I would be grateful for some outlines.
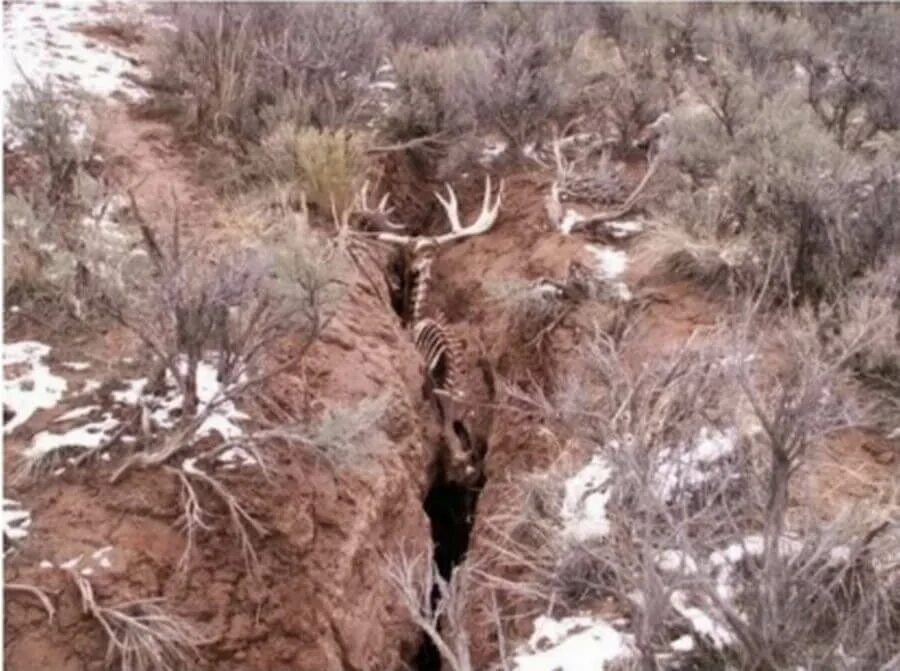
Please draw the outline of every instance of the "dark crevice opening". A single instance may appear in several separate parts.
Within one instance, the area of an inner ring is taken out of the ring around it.
[[[424,502],[424,509],[430,520],[435,562],[441,576],[448,580],[454,568],[464,560],[468,547],[478,497],[483,486],[483,478],[471,486],[464,486],[447,480],[442,468],[438,474]],[[441,671],[441,659],[436,647],[428,636],[423,636],[422,644],[414,658],[412,668],[418,671]],[[431,596],[434,604],[439,596],[436,589]]]
[[[390,290],[391,307],[400,319],[404,326],[409,326],[408,322],[410,318],[411,308],[411,296],[414,278],[413,279],[408,256],[402,248],[396,251],[388,267],[388,279]]]

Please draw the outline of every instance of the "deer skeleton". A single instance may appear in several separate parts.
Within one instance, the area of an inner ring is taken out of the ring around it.
[[[432,318],[424,315],[431,281],[431,267],[438,247],[449,242],[487,233],[494,226],[501,206],[504,183],[500,181],[496,197],[492,202],[491,178],[487,175],[481,210],[472,223],[463,226],[459,212],[458,199],[452,187],[446,183],[446,197],[436,191],[435,195],[445,212],[450,228],[450,232],[435,236],[413,236],[397,233],[404,227],[390,221],[389,196],[385,195],[376,207],[369,206],[367,183],[357,198],[357,209],[388,229],[373,233],[378,241],[407,245],[413,252],[412,269],[415,275],[415,283],[412,294],[413,339],[418,350],[423,357],[442,420],[442,431],[453,471],[461,473],[463,479],[471,478],[475,474],[470,449],[457,434],[454,425],[461,424],[466,411],[464,403],[465,393],[460,389],[458,373],[461,357],[461,345],[441,314]],[[443,375],[437,374],[443,363]]]

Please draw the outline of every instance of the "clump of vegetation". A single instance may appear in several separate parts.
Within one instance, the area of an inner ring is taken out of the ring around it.
[[[89,316],[96,316],[86,282],[86,268],[81,258],[100,245],[114,246],[120,253],[128,247],[127,236],[120,236],[106,225],[117,206],[93,174],[97,135],[78,120],[78,110],[71,101],[63,100],[49,80],[40,86],[29,81],[12,95],[9,101],[9,132],[15,139],[18,151],[32,167],[33,177],[7,194],[4,218],[6,277],[4,296],[7,305],[14,305],[55,328],[71,318],[83,320]]]
[[[314,205],[322,212],[346,213],[350,210],[366,177],[366,159],[360,138],[345,130],[329,131],[320,131],[313,128],[307,128],[300,131],[295,138],[295,148],[299,182],[310,204]]]
[[[500,595],[500,607],[483,600],[477,610],[484,626],[506,626],[499,613],[543,612],[548,603],[574,611],[610,596],[625,607],[626,615],[617,625],[629,633],[641,664],[756,664],[771,670],[799,663],[832,664],[846,657],[877,668],[891,660],[898,633],[896,618],[886,615],[897,606],[896,582],[877,578],[894,549],[885,524],[875,515],[826,520],[792,509],[790,493],[796,471],[837,427],[861,421],[867,415],[843,366],[853,349],[835,354],[819,343],[813,321],[801,320],[781,325],[779,344],[790,358],[775,383],[760,373],[751,354],[759,351],[740,338],[688,344],[670,360],[651,362],[637,369],[625,362],[614,343],[602,337],[552,396],[511,394],[508,400],[524,413],[542,413],[542,421],[557,437],[583,447],[581,465],[561,464],[509,485],[509,505],[489,521],[480,562],[494,568],[480,574],[484,588]],[[687,633],[693,644],[674,656],[671,642]]]
[[[367,73],[375,69],[380,52],[380,30],[377,16],[366,6],[315,5],[277,5],[255,8],[232,6],[183,8],[174,15],[177,28],[155,66],[155,80],[159,88],[158,106],[175,111],[184,129],[208,137],[224,136],[245,149],[281,121],[335,127],[357,120],[362,110]]]

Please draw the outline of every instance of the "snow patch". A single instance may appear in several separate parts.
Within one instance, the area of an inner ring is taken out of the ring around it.
[[[588,616],[570,617],[557,620],[547,616],[539,616],[534,623],[534,632],[528,642],[513,658],[513,670],[518,671],[600,671],[613,661],[633,657],[633,645],[631,637],[618,631],[601,618]]]
[[[668,573],[676,573],[695,574],[697,571],[697,565],[693,558],[681,551],[670,549],[660,551],[656,561],[657,567],[662,571]]]
[[[82,418],[101,408],[99,405],[89,405],[72,409],[54,420],[54,423],[60,423]]]
[[[120,422],[107,412],[101,420],[76,427],[65,433],[60,434],[44,431],[36,435],[30,447],[23,451],[23,456],[30,461],[36,461],[55,451],[65,448],[79,448],[91,450],[96,450],[108,442],[113,431],[120,426]]]
[[[613,469],[603,457],[595,455],[587,465],[566,481],[561,515],[564,522],[564,532],[566,536],[580,542],[604,537],[609,533],[610,523],[607,516],[606,507],[611,494]]]
[[[600,278],[609,283],[619,298],[625,301],[632,299],[632,295],[626,283],[620,279],[628,265],[628,255],[623,251],[601,245],[587,245],[588,251],[594,254],[597,274]]]
[[[233,468],[238,465],[243,466],[253,466],[257,464],[257,460],[247,451],[240,447],[233,447],[224,451],[217,456],[217,461],[221,463],[226,464],[225,468]]]
[[[15,343],[6,343],[3,347],[4,379],[4,405],[14,412],[14,417],[4,425],[4,434],[9,433],[26,422],[37,410],[53,408],[61,399],[67,388],[66,379],[52,374],[49,367],[42,361],[52,350],[49,346],[36,341],[22,341]],[[9,376],[6,369],[11,366],[21,366],[25,368],[24,372],[17,376]]]
[[[226,440],[238,437],[243,433],[237,421],[249,418],[246,414],[238,410],[232,401],[221,401],[226,391],[219,382],[216,366],[207,362],[200,362],[196,373],[196,387],[198,399],[198,414],[213,406],[211,413],[204,421],[195,434],[198,438],[217,433]],[[178,414],[183,406],[184,398],[178,389],[171,372],[166,371],[166,390],[163,396],[150,395],[146,394],[147,378],[141,378],[127,382],[127,388],[123,391],[113,392],[112,399],[118,403],[133,406],[143,403],[151,410],[151,420],[159,427],[165,429],[174,427],[179,418]]]
[[[123,391],[116,391],[112,392],[111,396],[114,402],[133,406],[137,405],[141,397],[148,382],[147,378],[140,378],[126,382],[127,388]]]
[[[651,484],[657,496],[667,501],[671,500],[680,492],[695,489],[714,477],[722,477],[722,473],[717,469],[710,468],[732,455],[737,445],[737,431],[733,429],[722,431],[703,426],[695,442],[690,448],[665,448],[660,451]]]
[[[31,523],[31,514],[28,510],[24,509],[20,503],[14,500],[4,498],[2,511],[3,523],[3,530],[4,538],[14,541],[19,541],[27,537]]]
[[[62,366],[74,371],[79,372],[86,370],[92,366],[89,362],[83,362],[73,361],[71,362],[66,362],[62,363]]]
[[[644,222],[637,220],[626,220],[622,221],[607,222],[606,227],[614,238],[624,238],[632,236],[642,232],[645,228]]]
[[[587,248],[594,256],[596,260],[597,270],[601,277],[605,279],[612,280],[616,279],[624,273],[627,267],[628,261],[627,254],[623,251],[615,249],[611,247],[600,245],[588,245]]]
[[[676,590],[671,595],[670,602],[674,609],[686,619],[697,634],[709,639],[715,648],[719,650],[732,646],[735,642],[735,638],[729,629],[715,620],[703,610],[697,607],[688,605],[686,594],[680,590]]]
[[[68,1],[53,3],[14,3],[4,9],[4,55],[2,67],[3,89],[8,94],[12,87],[25,84],[25,77],[39,85],[48,77],[59,90],[74,93],[82,92],[105,98],[116,92],[126,93],[133,101],[145,98],[149,94],[127,78],[126,74],[140,72],[125,55],[110,45],[82,34],[75,28],[75,24],[96,24],[108,21],[128,8],[128,4],[111,4],[99,8],[92,3]]]
[[[561,222],[560,223],[560,230],[565,235],[570,235],[575,226],[585,220],[585,218],[573,209],[567,209]]]
[[[505,141],[499,140],[501,141],[488,142],[483,148],[479,162],[483,164],[487,164],[490,163],[507,151],[508,147],[508,143]]]
[[[102,387],[102,383],[96,380],[88,379],[90,380],[86,380],[82,389],[82,393],[87,394],[92,393],[98,390]]]

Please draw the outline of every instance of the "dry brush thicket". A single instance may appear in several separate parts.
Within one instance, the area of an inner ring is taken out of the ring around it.
[[[715,342],[689,343],[671,359],[640,368],[626,363],[615,340],[602,336],[549,395],[508,388],[507,401],[527,414],[541,413],[551,435],[570,442],[569,460],[545,471],[510,481],[509,506],[487,521],[484,562],[493,568],[477,577],[501,602],[480,607],[481,626],[492,627],[537,614],[574,612],[611,598],[621,613],[620,627],[631,636],[634,668],[693,668],[724,665],[753,669],[810,668],[890,668],[898,639],[897,609],[900,590],[893,564],[898,547],[889,506],[878,512],[849,508],[835,520],[791,505],[798,471],[840,428],[870,421],[878,411],[866,402],[847,363],[879,339],[874,328],[836,355],[819,341],[814,320],[799,318],[766,326],[782,329],[781,349],[787,360],[773,380],[764,370],[762,348],[752,341],[750,324],[739,337],[717,336]],[[582,493],[594,500],[579,525],[572,494],[581,479],[588,484]],[[685,634],[695,640],[686,650],[672,645]]]
[[[628,325],[614,336],[601,333],[554,390],[507,387],[502,404],[541,416],[554,440],[568,440],[609,476],[604,494],[608,525],[597,537],[567,530],[566,483],[575,462],[509,485],[524,505],[489,521],[491,572],[460,573],[447,581],[409,557],[396,559],[389,572],[412,615],[454,669],[471,667],[461,601],[476,582],[493,590],[484,625],[504,631],[506,620],[583,607],[608,596],[621,606],[638,668],[893,668],[899,634],[900,585],[887,560],[894,531],[870,514],[824,520],[790,505],[799,467],[843,426],[862,425],[897,432],[900,413],[900,104],[900,9],[886,5],[651,6],[227,4],[178,6],[148,82],[155,94],[142,112],[171,119],[186,138],[209,146],[223,193],[238,194],[239,205],[224,216],[238,243],[215,252],[184,238],[177,208],[169,222],[145,222],[133,199],[107,193],[90,139],[51,88],[35,82],[11,102],[8,113],[40,180],[6,195],[6,301],[42,324],[63,313],[84,322],[113,319],[136,335],[147,351],[147,375],[160,385],[170,378],[185,398],[182,419],[153,449],[131,455],[113,477],[135,466],[168,466],[182,484],[183,524],[189,540],[208,526],[202,495],[211,491],[225,508],[251,572],[256,562],[253,539],[264,531],[220,479],[173,465],[213,406],[197,399],[197,366],[213,353],[226,403],[253,394],[288,364],[265,368],[265,354],[286,336],[299,336],[302,357],[334,316],[363,238],[411,242],[376,183],[385,155],[402,154],[423,184],[483,169],[486,138],[503,138],[497,170],[544,171],[552,186],[550,226],[571,234],[640,208],[654,224],[634,244],[653,276],[690,281],[726,303],[732,338],[720,333],[688,345],[672,359],[636,372],[619,351]],[[259,447],[272,440],[308,445],[334,465],[360,461],[357,437],[382,418],[388,399],[372,399],[353,409],[331,409],[316,423],[292,417],[248,434],[238,441],[266,463]],[[107,629],[114,652],[138,668],[157,657],[172,666],[198,642],[147,604],[129,605],[127,617],[91,602],[89,584],[79,583],[86,609]],[[500,283],[490,289],[524,348],[539,346],[576,303],[601,291],[572,277],[572,282]],[[572,224],[563,221],[567,200],[610,209]],[[695,470],[690,451],[698,442],[722,448]],[[626,167],[650,165],[637,188],[625,186]],[[756,366],[773,347],[783,355],[775,374]],[[149,616],[166,625],[147,640],[135,624]],[[673,652],[671,642],[693,631],[695,648]],[[704,614],[706,632],[691,618]]]

